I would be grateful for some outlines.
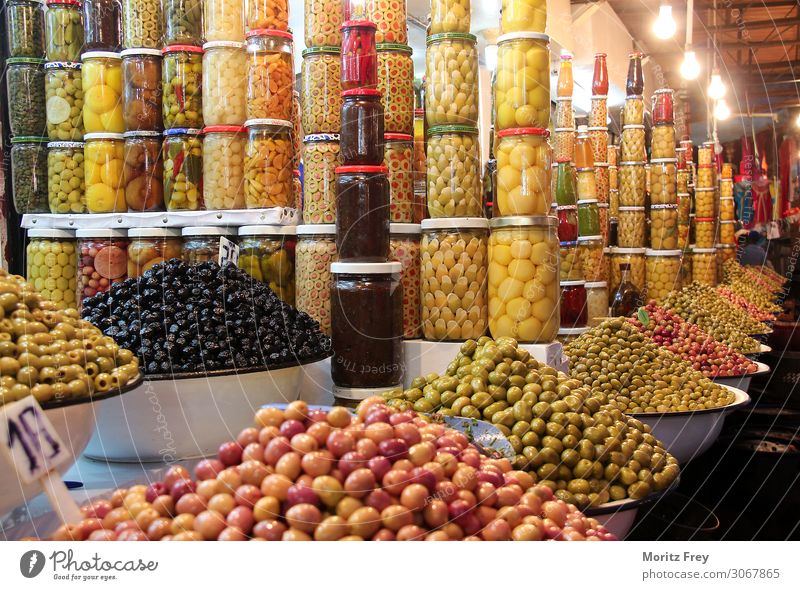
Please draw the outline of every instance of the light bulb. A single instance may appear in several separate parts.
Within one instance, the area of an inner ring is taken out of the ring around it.
[[[723,82],[719,73],[713,73],[711,77],[710,83],[708,87],[708,93],[709,97],[715,100],[722,99],[725,95],[727,91],[727,87]]]
[[[800,113],[798,113],[798,116],[795,122],[798,127],[800,127]]]
[[[493,72],[497,68],[498,47],[494,44],[490,44],[485,47],[485,63],[488,70]]]
[[[700,66],[695,52],[691,50],[687,50],[684,55],[684,59],[680,67],[681,76],[686,80],[693,80],[697,78],[700,72]]]
[[[675,34],[677,26],[673,17],[671,4],[660,4],[659,14],[653,25],[654,34],[661,39],[669,39]]]
[[[724,98],[717,101],[714,110],[714,115],[715,119],[721,121],[726,120],[730,117],[731,113],[730,109],[727,104]]]

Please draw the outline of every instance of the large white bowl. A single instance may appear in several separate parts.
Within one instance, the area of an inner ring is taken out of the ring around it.
[[[642,499],[627,499],[609,502],[593,508],[589,508],[583,511],[585,515],[595,518],[600,524],[604,526],[620,540],[624,540],[634,524],[640,507],[656,501],[678,488],[679,478],[666,489],[659,492],[655,492]]]
[[[759,351],[754,353],[750,353],[743,355],[749,358],[754,359],[758,358],[762,354],[770,352],[773,350],[771,346],[761,343]]]
[[[714,382],[719,385],[729,386],[746,392],[748,391],[753,377],[755,376],[769,373],[771,369],[767,364],[761,362],[755,361],[759,368],[754,372],[739,376],[731,377],[718,377],[714,378]]]

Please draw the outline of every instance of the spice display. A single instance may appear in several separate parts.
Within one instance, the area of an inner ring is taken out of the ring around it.
[[[407,22],[407,14],[405,2],[384,0],[367,0],[366,14],[369,21],[373,22],[377,25],[376,40],[378,44],[387,43],[408,44]]]
[[[549,127],[550,113],[550,86],[548,36],[540,33],[516,33],[502,36],[498,41],[498,54],[497,69],[494,87],[494,103],[496,111],[495,126],[497,131],[518,127],[528,127],[545,128]],[[446,99],[454,100],[455,96]]]
[[[650,245],[653,250],[672,250],[678,248],[678,233],[677,229],[678,221],[678,205],[653,205],[650,210]]]
[[[43,213],[48,211],[48,170],[47,161],[48,157],[46,148],[47,138],[41,137],[18,136],[11,139],[11,170],[14,208],[18,214],[33,213]]]
[[[117,52],[122,48],[123,32],[122,14],[123,8],[121,0],[86,0],[82,1],[83,11],[84,39],[84,47],[86,51],[102,51]]]
[[[592,96],[591,101],[591,109],[589,113],[589,125],[592,127],[602,127],[606,126],[608,121],[607,96]]]
[[[547,17],[546,4],[544,0],[502,0],[501,11],[501,33],[508,33],[522,31],[529,31],[542,32],[545,30]]]
[[[625,207],[645,207],[646,185],[646,178],[645,169],[643,165],[639,163],[633,163],[623,162],[620,167],[619,172],[619,190],[620,206]]]
[[[202,0],[203,16],[203,29],[205,42],[227,41],[240,43],[244,41],[244,22],[245,0]]]
[[[488,220],[480,218],[461,218],[457,219],[427,219],[422,221],[421,268],[421,285],[423,334],[426,340],[465,340],[482,336],[486,330],[488,319],[488,302],[486,292],[486,278],[488,262]]]
[[[469,33],[470,29],[470,0],[431,0],[430,28],[429,35],[444,33]]]
[[[735,221],[721,221],[719,227],[719,243],[729,245],[736,244],[735,231]]]
[[[296,231],[294,226],[276,226],[261,225],[257,226],[243,226],[239,228],[239,255],[238,266],[256,280],[267,285],[283,301],[293,306],[295,302],[295,269]]]
[[[625,126],[630,125],[642,125],[644,121],[644,105],[642,96],[637,96],[636,95],[626,97],[623,109],[623,123]]]
[[[304,11],[304,23],[305,43],[306,47],[319,47],[323,46],[340,47],[342,42],[340,26],[344,22],[343,5],[342,0],[305,0]]]
[[[719,216],[721,221],[733,221],[735,218],[735,202],[733,198],[720,198],[719,204],[720,208]]]
[[[77,293],[78,302],[82,305],[84,300],[98,293],[108,291],[112,284],[124,281],[127,277],[127,271],[128,261],[127,256],[128,240],[126,231],[117,229],[81,229],[76,231],[76,236],[78,240]]]
[[[335,225],[303,225],[297,227],[296,270],[296,308],[306,313],[319,323],[321,332],[331,334],[331,303],[330,296],[332,283],[329,265],[337,259],[335,235]]]
[[[555,181],[555,187],[553,191],[557,205],[562,206],[576,205],[577,201],[577,194],[576,177],[574,169],[569,162],[564,162],[560,161],[552,165],[557,168],[553,177]]]
[[[383,164],[388,170],[388,177],[390,185],[390,222],[395,223],[413,223],[414,196],[413,177],[413,136],[388,132],[385,136],[385,155]]]
[[[479,86],[477,44],[474,34],[447,33],[428,37],[427,42],[425,90],[425,114],[429,128],[439,125],[459,125],[476,126],[478,119],[478,106]],[[497,126],[498,130],[506,127]]]
[[[623,162],[643,161],[647,159],[645,139],[645,129],[644,125],[630,125],[626,124],[623,128],[622,132],[621,149],[621,157]]]
[[[720,198],[732,198],[734,192],[733,185],[733,181],[729,179],[721,179],[719,187],[720,193]]]
[[[646,294],[648,299],[662,300],[670,291],[681,289],[681,274],[680,270],[682,259],[680,250],[674,250],[666,249],[648,249],[645,254],[646,258]]]
[[[304,140],[304,147],[303,158],[304,162],[303,209],[303,224],[330,224],[335,222],[336,212],[335,169],[339,164],[339,135],[335,134],[330,135],[319,134],[306,136]]]
[[[353,262],[384,262],[389,256],[389,217],[390,193],[387,168],[383,166],[354,166],[346,165],[336,168],[336,185],[337,201],[336,206],[337,250],[340,261]]]
[[[162,0],[163,18],[163,35],[162,42],[164,46],[178,45],[200,46],[203,41],[203,26],[202,22],[203,12],[202,0]]]
[[[713,248],[704,248],[696,247],[693,252],[692,259],[692,277],[694,282],[704,285],[716,286],[717,282],[717,261],[716,250]]]
[[[646,216],[644,207],[632,207],[620,206],[619,210],[618,245],[623,248],[640,248],[645,246],[645,240]]]
[[[155,266],[168,260],[181,257],[182,249],[182,242],[179,230],[164,228],[136,228],[128,230],[129,243],[127,249],[127,278],[138,278]]]
[[[609,305],[608,284],[604,281],[596,282],[585,282],[587,313],[587,321],[588,325],[593,327],[599,325],[609,314]]]
[[[85,138],[84,156],[86,195],[86,205],[89,213],[100,213],[123,212],[128,210],[126,198],[124,179],[124,136],[120,133],[86,133]]]
[[[677,187],[676,164],[674,159],[670,160],[652,160],[650,168],[650,201],[654,204],[668,204],[672,205],[677,204]]]
[[[585,168],[577,170],[577,195],[579,199],[595,199],[597,194],[596,179],[593,168]]]
[[[607,157],[608,139],[608,131],[606,127],[588,127],[588,135],[590,146],[591,144],[593,159],[595,164],[603,161]]]
[[[85,192],[84,147],[83,142],[51,142],[47,144],[48,200],[50,213],[86,213]]]
[[[560,313],[560,325],[573,328],[578,327],[583,327],[587,325],[587,296],[585,286],[585,281],[562,281],[560,284],[560,299],[559,303]]]
[[[271,31],[251,30],[246,34],[248,59],[247,82],[247,119],[257,119],[268,118],[284,120],[292,120],[292,96],[294,79],[292,57],[292,35],[284,31]]]
[[[477,129],[457,126],[429,128],[427,150],[428,210],[431,217],[467,217],[480,216],[482,212],[482,193],[480,173],[480,158]]]
[[[714,167],[708,167],[698,166],[696,173],[696,188],[714,188]]]
[[[162,100],[162,59],[160,49],[130,49],[122,52],[123,100],[125,126],[128,131],[161,131],[163,127]]]
[[[292,128],[290,122],[266,119],[257,119],[247,121],[248,140],[246,147],[244,165],[245,182],[244,187],[246,208],[287,207],[292,201],[292,153],[293,149],[291,136]]]
[[[578,235],[578,228],[577,205],[571,205],[561,206],[559,205],[556,212],[559,223],[558,228],[559,241],[563,241],[576,242]]]
[[[149,211],[163,209],[164,204],[163,189],[163,166],[161,133],[154,131],[129,131],[124,134],[125,139],[124,150],[124,177],[125,195],[128,211]]]
[[[78,62],[84,43],[84,31],[81,4],[76,0],[48,0],[45,15],[45,37],[46,47],[45,51],[46,57],[49,62],[63,61]]]
[[[578,222],[578,232],[580,236],[593,236],[600,235],[599,212],[598,204],[596,199],[584,199],[577,202]]]
[[[398,133],[409,134],[413,133],[414,97],[414,68],[412,58],[412,50],[409,46],[387,43],[382,43],[377,45],[378,81],[377,89],[381,92],[384,111],[384,125],[386,133]]]
[[[640,292],[644,292],[646,285],[646,265],[645,254],[646,252],[644,248],[612,248],[611,252],[610,271],[610,286],[612,292],[616,291],[620,284],[621,278],[621,274],[620,265],[625,264],[630,265],[630,281]]]
[[[342,160],[352,165],[380,165],[384,158],[384,122],[383,111],[380,100],[380,92],[376,89],[365,88],[346,90],[342,92],[341,126],[342,130],[340,148]]]
[[[707,218],[714,217],[716,213],[715,201],[716,201],[714,188],[695,188],[695,213],[698,217]]]
[[[580,236],[577,241],[578,255],[583,278],[587,281],[594,282],[602,280],[603,274],[604,252],[602,236]]]
[[[349,90],[357,88],[376,88],[378,83],[377,70],[376,25],[372,22],[364,20],[358,21],[346,21],[342,26],[342,52],[341,85],[343,90]]]
[[[288,20],[289,0],[252,0],[247,3],[248,7],[247,20],[247,27],[248,31],[260,29],[271,29],[281,31],[288,31]],[[339,23],[334,23],[337,28]]]
[[[694,231],[695,245],[697,248],[704,249],[713,248],[716,243],[716,221],[712,218],[701,218],[697,217],[695,220]]]
[[[163,29],[163,20],[161,4],[160,0],[122,0],[123,38],[123,46],[127,49],[138,48],[160,49]]]
[[[405,339],[413,339],[422,337],[421,302],[421,271],[420,252],[421,228],[420,224],[402,223],[392,223],[390,227],[390,259],[402,263],[401,281],[402,289],[403,333]]]
[[[28,230],[29,242],[26,249],[26,279],[36,290],[41,297],[53,302],[60,308],[76,307],[76,282],[77,262],[74,232],[66,230],[42,229]]]
[[[45,85],[44,60],[37,58],[31,58],[11,57],[6,62],[8,66],[5,74],[8,101],[9,122],[12,135],[19,136],[40,136],[45,134],[46,125],[45,106]],[[67,109],[65,119],[69,117],[69,109]]]
[[[559,277],[561,281],[572,281],[583,280],[583,274],[581,264],[581,260],[577,246],[577,241],[561,241],[559,244]]]
[[[341,53],[338,47],[317,47],[304,50],[302,54],[301,76],[302,80],[301,87],[302,123],[303,131],[308,135],[324,133],[339,133],[341,126],[341,108],[342,104],[340,72],[341,66]]]
[[[195,129],[175,128],[165,132],[164,147],[164,201],[168,211],[181,210],[199,210],[204,209],[203,181],[203,143],[200,130]]]
[[[571,97],[565,98],[561,97],[557,97],[556,102],[554,128],[570,129],[574,129],[574,111]]]
[[[495,205],[498,216],[529,215],[546,215],[550,205],[548,195],[550,180],[550,150],[547,140],[547,131],[540,129],[519,128],[504,130],[498,133],[499,142],[496,148],[497,168],[497,201]],[[562,200],[566,198],[563,194]]]
[[[36,0],[9,0],[4,4],[5,18],[5,31],[6,45],[9,58],[21,57],[36,58],[45,58],[45,28],[44,9],[41,2]]]
[[[162,69],[163,89],[163,121],[166,129],[181,128],[202,128],[203,124],[202,87],[202,69],[203,51],[201,46],[168,46],[163,49],[164,56]]]
[[[655,159],[676,158],[675,149],[675,131],[673,125],[659,125],[652,128],[651,147],[651,158]]]
[[[553,157],[556,162],[568,162],[572,160],[574,152],[576,139],[576,133],[574,129],[568,128],[557,128],[554,130],[553,149]]]
[[[219,125],[221,126],[207,126],[203,131],[204,135],[202,145],[202,187],[203,198],[208,208],[214,210],[239,209],[245,208],[244,185],[244,162],[247,138],[244,127]]]
[[[202,71],[202,106],[203,122],[206,126],[223,125],[243,125],[246,120],[246,102],[247,56],[242,43],[227,41],[216,41],[203,44]]]
[[[93,51],[82,54],[82,64],[81,71],[84,96],[83,119],[85,133],[123,133],[125,129],[125,123],[122,100],[122,71],[120,54],[103,51]],[[88,4],[84,1],[84,8]]]
[[[76,63],[56,62],[45,63],[45,89],[47,132],[49,138],[53,141],[80,141],[83,137],[83,111],[84,98],[82,86],[81,65]]]

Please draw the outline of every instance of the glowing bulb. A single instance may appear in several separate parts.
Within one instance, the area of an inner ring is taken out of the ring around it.
[[[656,36],[661,39],[669,39],[675,34],[677,26],[673,17],[671,4],[660,4],[659,14],[653,26],[653,31]]]
[[[796,121],[795,120],[797,126],[800,127],[800,113],[799,113],[797,118]]]
[[[498,49],[497,45],[491,44],[485,47],[485,61],[486,67],[489,71],[493,71],[496,69],[497,65]]]
[[[714,118],[720,121],[726,120],[730,117],[731,113],[730,109],[726,103],[725,99],[721,99],[716,102],[714,110]]]
[[[708,87],[708,93],[709,97],[715,100],[722,99],[725,95],[727,91],[727,87],[723,82],[719,73],[712,74],[710,83]]]
[[[680,67],[681,76],[686,80],[693,80],[697,78],[700,72],[700,66],[695,51],[687,50],[684,55],[684,60]]]

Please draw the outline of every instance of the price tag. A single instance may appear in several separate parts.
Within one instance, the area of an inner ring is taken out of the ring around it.
[[[237,244],[221,235],[220,240],[220,244],[218,262],[221,267],[226,263],[229,262],[235,266],[238,266],[239,252],[239,248]]]

